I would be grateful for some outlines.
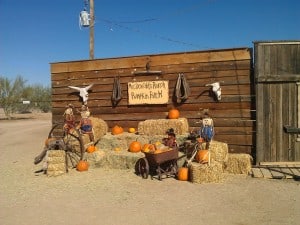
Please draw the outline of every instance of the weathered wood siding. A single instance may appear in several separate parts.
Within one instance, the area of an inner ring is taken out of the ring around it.
[[[256,150],[257,154],[256,163],[264,162],[295,161],[300,161],[300,143],[296,133],[289,133],[285,131],[284,126],[299,127],[299,109],[297,109],[297,101],[300,101],[297,84],[300,80],[300,42],[281,42],[255,42],[255,69],[257,105],[257,139]]]
[[[177,53],[116,58],[51,63],[53,122],[62,121],[65,107],[68,103],[74,104],[76,108],[80,108],[82,102],[75,91],[67,87],[68,85],[79,86],[85,86],[94,83],[89,95],[88,105],[92,114],[105,120],[110,128],[117,124],[125,128],[137,126],[139,122],[149,119],[159,119],[166,118],[169,109],[175,107],[179,109],[182,117],[187,118],[191,129],[197,129],[202,110],[207,108],[214,121],[216,134],[214,139],[228,143],[231,152],[239,152],[252,153],[255,142],[255,104],[253,94],[252,69],[252,58],[251,49],[247,48]],[[169,104],[157,105],[128,105],[127,86],[128,82],[137,81],[149,81],[157,79],[169,80]],[[177,78],[179,73],[184,73],[191,90],[191,96],[182,104],[176,104],[172,99]],[[114,77],[119,75],[122,88],[122,99],[116,107],[112,106],[111,100]],[[209,93],[209,88],[204,85],[218,81],[222,82],[222,100],[217,103]],[[162,71],[161,75],[134,75],[133,71],[145,70],[146,62],[150,62],[150,70]]]

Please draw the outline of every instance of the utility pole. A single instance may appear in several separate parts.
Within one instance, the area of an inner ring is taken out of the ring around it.
[[[94,59],[94,0],[90,0],[90,34],[89,49],[90,49],[89,51],[90,59]]]

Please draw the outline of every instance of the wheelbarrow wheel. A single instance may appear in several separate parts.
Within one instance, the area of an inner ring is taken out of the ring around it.
[[[139,174],[142,178],[147,179],[149,175],[149,164],[147,159],[146,158],[142,158],[138,160],[137,164],[138,176]]]
[[[67,131],[64,128],[63,124],[57,124],[53,126],[48,135],[48,138],[54,138],[59,144],[58,149],[60,150],[64,150],[66,154],[66,164],[67,168],[75,168],[80,160],[82,160],[85,151],[83,143],[82,136],[78,129],[71,129]]]

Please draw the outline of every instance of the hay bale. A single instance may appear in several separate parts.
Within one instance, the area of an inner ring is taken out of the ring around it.
[[[227,163],[228,157],[228,147],[227,143],[226,143],[215,141],[214,140],[210,142],[209,149],[211,155],[211,159],[216,161],[222,164],[224,169],[225,163],[226,161]]]
[[[63,174],[66,173],[66,162],[65,151],[63,150],[48,150],[47,153],[46,162],[47,160],[47,176],[58,176]]]
[[[95,140],[97,140],[101,138],[103,136],[108,132],[108,127],[107,123],[103,120],[99,118],[94,117],[90,116],[92,117],[88,117],[91,119],[93,128],[94,136]]]
[[[165,135],[166,131],[171,128],[173,128],[175,132],[175,134],[181,134],[188,133],[189,131],[189,127],[188,122],[186,118],[181,118],[177,119],[160,119],[154,120],[156,119],[146,120],[138,123],[138,132],[145,135]]]
[[[190,181],[194,183],[218,183],[224,180],[224,175],[222,165],[221,163],[212,160],[210,164],[211,165],[206,164],[194,163],[196,162],[191,163],[190,168],[189,166],[190,176]]]
[[[88,161],[90,165],[90,166],[94,166],[100,162],[102,160],[103,160],[106,154],[105,151],[101,150],[96,150],[95,152],[91,153],[89,153],[85,154],[87,162]]]
[[[253,159],[249,154],[237,153],[229,153],[227,162],[225,162],[225,166],[224,168],[225,172],[235,174],[248,174],[252,171],[251,170]]]
[[[126,151],[118,151],[120,152],[112,151],[107,151],[104,158],[100,161],[95,164],[95,166],[100,167],[112,169],[134,169],[135,167],[136,162],[141,158],[145,156],[144,155],[143,153],[133,153]]]

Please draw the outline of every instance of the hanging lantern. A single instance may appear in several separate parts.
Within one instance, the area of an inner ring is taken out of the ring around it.
[[[85,8],[84,10],[80,12],[79,19],[80,28],[81,27],[89,27],[90,23],[90,15],[86,10]]]

